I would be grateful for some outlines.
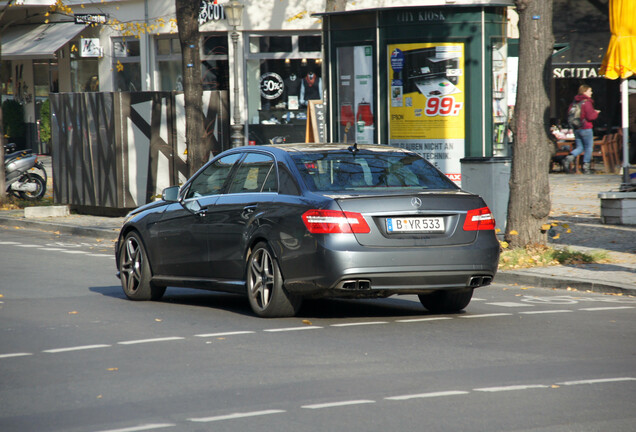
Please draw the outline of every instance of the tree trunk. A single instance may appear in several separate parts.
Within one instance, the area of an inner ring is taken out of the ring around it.
[[[198,20],[201,0],[175,0],[177,24],[182,54],[182,63],[185,109],[186,123],[186,142],[190,175],[194,174],[198,169],[208,161],[211,152],[204,135],[204,116],[202,110],[202,91],[201,64],[199,47],[200,43],[199,25]]]
[[[549,101],[551,58],[554,40],[552,29],[552,0],[517,0],[516,4],[519,15],[519,72],[513,130],[514,134],[512,168],[511,172],[507,227],[505,237],[512,247],[523,247],[528,245],[546,242],[546,234],[542,227],[546,222],[550,211],[549,166],[551,151],[549,136]]]
[[[0,202],[5,194],[6,188],[5,177],[6,175],[4,161],[4,157],[5,153],[4,148],[5,141],[4,137],[3,114],[0,99],[0,160],[3,162],[0,165]],[[13,0],[9,0],[4,7],[0,13],[0,19],[4,16],[7,9],[13,2]],[[0,61],[1,59],[1,37],[6,27],[5,25],[0,31]]]

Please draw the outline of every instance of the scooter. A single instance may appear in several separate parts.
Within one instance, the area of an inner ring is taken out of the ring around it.
[[[6,192],[26,200],[39,200],[45,195],[48,176],[42,163],[38,161],[37,155],[30,150],[15,151],[15,144],[10,143],[5,146],[5,156],[4,160],[5,168],[5,176]],[[37,169],[42,173],[44,177],[32,171]]]

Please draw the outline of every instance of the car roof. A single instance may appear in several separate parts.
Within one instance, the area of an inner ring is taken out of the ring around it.
[[[343,150],[347,149],[353,145],[357,147],[358,150],[365,150],[381,152],[406,152],[404,149],[388,145],[374,144],[362,144],[340,143],[286,143],[284,144],[278,144],[258,146],[252,148],[270,149],[274,148],[282,150],[286,152],[324,151],[335,150]]]

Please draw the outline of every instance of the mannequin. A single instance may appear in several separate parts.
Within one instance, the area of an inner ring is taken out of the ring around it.
[[[302,105],[306,106],[308,100],[321,100],[323,91],[321,77],[320,77],[312,71],[309,71],[305,78],[303,78],[301,87],[300,92],[300,100]]]
[[[292,72],[284,81],[285,101],[289,101],[289,96],[293,96],[300,97],[301,80],[296,74]]]

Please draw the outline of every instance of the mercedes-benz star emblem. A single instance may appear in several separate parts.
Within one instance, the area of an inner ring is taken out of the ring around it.
[[[421,207],[422,203],[421,199],[418,197],[414,197],[412,198],[411,199],[411,205],[416,208],[417,208]]]

